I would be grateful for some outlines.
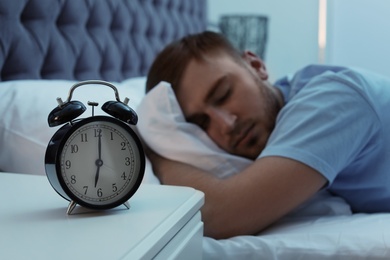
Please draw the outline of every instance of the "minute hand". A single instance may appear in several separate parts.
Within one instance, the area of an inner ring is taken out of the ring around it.
[[[100,168],[103,164],[103,161],[101,159],[101,129],[99,129],[98,132],[99,132],[98,139],[98,158],[95,162],[95,163],[97,167],[97,171],[95,177],[95,187],[96,187],[98,182],[99,176]]]

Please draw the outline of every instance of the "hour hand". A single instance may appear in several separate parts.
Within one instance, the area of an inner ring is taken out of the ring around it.
[[[98,182],[100,169],[100,165],[99,167],[98,165],[97,170],[95,177],[95,189],[96,187]]]

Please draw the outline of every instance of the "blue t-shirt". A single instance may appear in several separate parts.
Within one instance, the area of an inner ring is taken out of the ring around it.
[[[275,86],[282,91],[286,103],[278,115],[276,125],[265,148],[258,158],[269,156],[278,156],[290,158],[301,162],[315,169],[323,175],[328,181],[327,189],[331,192],[344,198],[351,206],[354,211],[363,212],[373,212],[390,211],[390,79],[366,72],[337,67],[311,65],[296,73],[292,78],[286,77],[276,82]]]

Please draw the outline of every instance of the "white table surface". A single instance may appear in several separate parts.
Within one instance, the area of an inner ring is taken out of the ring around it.
[[[75,214],[67,215],[66,210],[69,203],[54,191],[45,176],[26,175],[11,173],[0,173],[0,259],[128,259],[149,258],[156,254],[199,210],[203,204],[204,197],[202,193],[191,188],[157,185],[142,184],[134,196],[129,200],[130,206],[129,211],[123,206],[106,211],[96,211],[86,210],[78,206],[75,210]]]

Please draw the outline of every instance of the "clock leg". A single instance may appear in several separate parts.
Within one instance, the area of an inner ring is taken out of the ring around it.
[[[68,206],[67,213],[69,215],[71,215],[72,212],[76,206],[77,205],[75,201],[74,203],[73,199],[69,204]]]
[[[122,204],[128,209],[130,209],[130,205],[128,201],[126,201],[126,202]]]

